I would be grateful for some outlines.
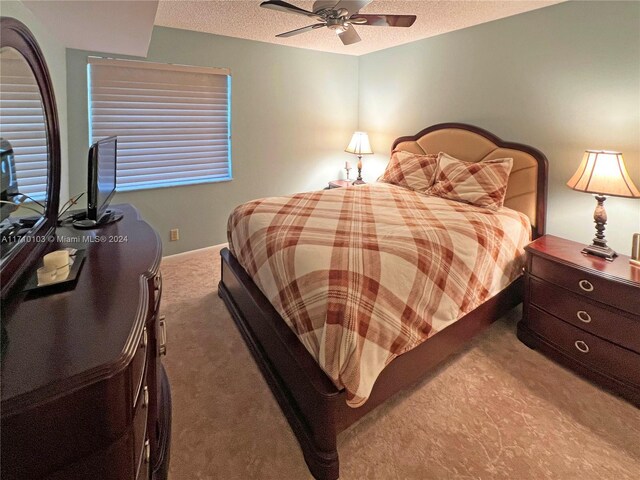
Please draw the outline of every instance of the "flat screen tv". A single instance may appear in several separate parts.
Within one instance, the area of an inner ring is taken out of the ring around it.
[[[90,148],[88,158],[88,185],[87,189],[88,199],[87,218],[94,221],[98,224],[108,222],[111,213],[107,208],[115,192],[116,184],[117,154],[117,137],[113,136],[96,141]]]
[[[88,198],[86,216],[74,216],[73,226],[82,229],[90,229],[114,222],[122,218],[122,214],[116,210],[108,209],[109,204],[115,192],[116,186],[117,156],[117,137],[113,136],[96,141],[90,148],[88,158],[88,179],[87,194]]]

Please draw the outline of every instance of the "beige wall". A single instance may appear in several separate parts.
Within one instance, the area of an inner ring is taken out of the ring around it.
[[[339,177],[341,167],[351,156],[343,151],[357,125],[357,75],[358,61],[357,57],[317,52],[270,44],[168,28],[155,27],[147,60],[159,62],[231,68],[232,74],[232,158],[233,178],[230,182],[156,189],[117,194],[114,201],[134,203],[142,214],[159,232],[163,240],[165,255],[226,242],[226,220],[234,206],[251,199],[323,188],[328,181]],[[88,145],[86,78],[86,59],[89,52],[68,49],[67,53],[69,136],[71,159],[70,185],[72,193],[86,190],[86,157]],[[181,240],[177,242],[168,242],[169,229],[180,227]]]
[[[587,148],[622,150],[633,180],[640,186],[640,2],[569,2],[359,57],[359,128],[369,132],[375,156],[366,158],[366,180],[373,180],[385,167],[391,142],[398,136],[415,133],[427,126],[446,121],[465,122],[483,127],[505,139],[530,144],[542,150],[548,156],[550,167],[548,223],[547,232],[589,244],[595,232],[592,221],[595,200],[590,195],[573,191],[564,185],[574,172]],[[610,197],[606,203],[609,219],[606,235],[611,246],[620,252],[629,253],[632,233],[640,231],[640,200]]]
[[[42,25],[38,19],[19,1],[0,0],[0,15],[15,18],[23,23],[31,30],[42,50],[52,79],[59,116],[62,165],[61,172],[61,189],[60,198],[62,204],[68,197],[68,160],[67,119],[66,56],[65,47],[52,36]]]

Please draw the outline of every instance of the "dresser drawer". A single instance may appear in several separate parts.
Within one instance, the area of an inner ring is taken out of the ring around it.
[[[560,349],[567,355],[593,370],[637,386],[640,385],[640,355],[611,343],[566,323],[535,307],[529,306],[527,322],[529,329]]]
[[[591,299],[613,306],[632,313],[640,312],[640,296],[637,288],[620,282],[583,271],[561,263],[553,261],[531,254],[531,264],[530,273],[538,277]]]
[[[144,385],[136,402],[136,408],[133,419],[134,455],[134,464],[139,468],[140,462],[144,460],[145,441],[147,440],[147,423],[149,407],[149,391],[147,385]]]
[[[69,463],[59,470],[45,477],[18,477],[30,480],[38,479],[43,480],[119,480],[135,478],[135,468],[131,461],[131,450],[133,446],[131,431],[127,430],[117,441],[103,449],[94,451],[91,455],[80,459],[74,463]],[[35,457],[31,460],[35,463],[39,459]],[[8,479],[15,478],[9,476]]]
[[[149,313],[151,317],[158,312],[161,300],[162,290],[162,276],[161,271],[159,271],[153,278],[149,279],[148,284],[150,292],[150,305],[151,309]]]
[[[150,463],[146,461],[143,460],[140,465],[137,476],[136,475],[136,480],[149,480],[150,478],[150,473],[149,469]]]
[[[147,355],[149,344],[149,335],[146,327],[144,327],[139,343],[138,347],[131,365],[131,375],[133,391],[132,392],[132,398],[136,399],[140,397],[140,394],[144,380],[147,359]],[[134,401],[134,409],[136,405]]]
[[[559,318],[584,330],[622,346],[640,353],[640,316],[634,317],[626,312],[607,308],[594,302],[587,300],[583,295],[578,295],[552,284],[540,280],[529,275],[530,302]]]

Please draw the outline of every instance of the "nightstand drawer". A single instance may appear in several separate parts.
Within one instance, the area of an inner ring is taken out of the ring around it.
[[[533,275],[596,301],[613,306],[632,313],[640,312],[640,296],[636,287],[600,276],[582,271],[564,264],[546,259],[532,254],[530,271]]]
[[[635,318],[623,311],[616,311],[587,300],[584,296],[575,294],[557,286],[530,276],[529,292],[531,303],[561,319],[593,334],[640,353],[640,316]]]
[[[567,355],[593,370],[635,385],[640,385],[640,355],[620,347],[581,330],[556,318],[530,305],[527,322],[529,327],[548,342],[556,346]]]

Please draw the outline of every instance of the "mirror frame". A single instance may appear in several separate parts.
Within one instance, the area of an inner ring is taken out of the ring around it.
[[[47,203],[43,218],[17,244],[2,261],[0,275],[1,298],[4,301],[25,272],[33,266],[45,249],[55,241],[55,233],[59,204],[61,157],[59,124],[56,104],[52,82],[43,53],[31,31],[22,22],[10,17],[0,17],[0,48],[10,47],[16,50],[22,55],[34,74],[42,99],[46,123],[47,150],[48,158]]]

